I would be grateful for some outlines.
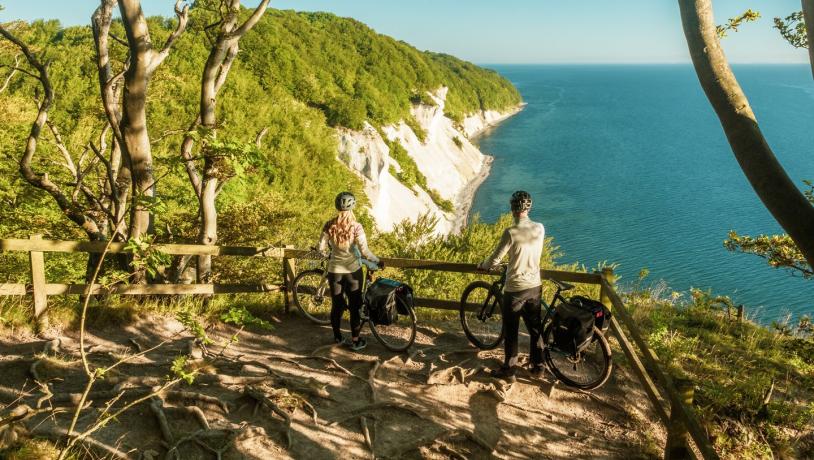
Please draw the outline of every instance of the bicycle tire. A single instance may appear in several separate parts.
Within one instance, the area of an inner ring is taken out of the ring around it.
[[[562,359],[561,364],[569,363],[575,368],[573,373],[580,374],[576,369],[580,363],[586,363],[582,358],[582,351],[579,358],[575,358],[552,348],[551,345],[552,324],[546,326],[543,334],[545,346],[544,351],[544,358],[548,367],[557,379],[569,386],[585,390],[593,390],[605,384],[611,375],[613,365],[612,362],[612,355],[609,343],[602,333],[594,326],[595,339],[586,349],[596,346],[602,355],[602,368],[595,378],[585,381],[578,381],[566,374],[565,367],[557,364]],[[598,350],[593,348],[592,352],[596,352]]]
[[[396,297],[396,301],[401,303],[409,312],[409,314],[398,314],[397,323],[389,325],[377,325],[372,321],[367,319],[372,333],[379,343],[387,349],[394,352],[402,352],[407,350],[414,343],[417,329],[417,322],[414,310],[404,303],[402,299]]]
[[[486,350],[494,349],[502,343],[504,336],[502,317],[500,313],[502,300],[491,284],[484,281],[475,281],[466,287],[463,292],[459,309],[459,313],[462,326],[468,340],[479,349]],[[492,309],[492,313],[485,319],[478,318],[478,312],[471,311],[466,308],[469,303],[476,303]]]
[[[300,312],[304,317],[317,324],[324,325],[330,324],[330,315],[331,301],[325,276],[325,271],[321,269],[311,269],[299,273],[295,278],[293,283],[292,294],[294,302]],[[325,310],[326,305],[328,310],[324,313],[317,313],[321,310]]]

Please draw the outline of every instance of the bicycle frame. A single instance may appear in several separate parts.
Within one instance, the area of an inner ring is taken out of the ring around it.
[[[547,323],[549,319],[554,313],[557,302],[566,302],[561,293],[562,289],[560,285],[557,285],[557,288],[553,296],[550,304],[545,301],[541,295],[540,301],[541,307],[546,309],[546,313],[541,320],[541,331],[543,326]],[[502,274],[500,278],[492,284],[492,290],[491,294],[497,299],[502,296],[504,287],[506,282],[507,272],[505,264],[502,270]],[[498,300],[498,302],[486,302],[478,313],[477,318],[482,321],[490,317],[494,314],[494,307],[503,300]]]

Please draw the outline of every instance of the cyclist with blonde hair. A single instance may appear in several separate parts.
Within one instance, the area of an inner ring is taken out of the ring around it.
[[[354,195],[349,192],[342,192],[335,197],[335,207],[339,214],[324,225],[318,248],[323,254],[330,248],[330,256],[327,267],[331,298],[332,300],[331,321],[335,342],[348,344],[355,352],[366,348],[366,341],[359,337],[361,326],[360,312],[362,304],[362,292],[363,278],[360,254],[366,259],[381,266],[379,258],[372,253],[368,247],[365,232],[361,224],[357,222],[352,210],[356,203]],[[351,341],[349,344],[343,337],[340,328],[341,318],[345,309],[350,309]]]

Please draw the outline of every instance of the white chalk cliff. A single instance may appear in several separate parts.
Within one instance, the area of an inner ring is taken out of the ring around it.
[[[476,189],[487,175],[490,161],[471,141],[479,133],[517,112],[519,108],[506,112],[486,111],[467,117],[459,127],[443,113],[448,89],[443,87],[430,96],[436,105],[415,105],[410,111],[426,134],[425,142],[421,142],[411,128],[404,122],[383,127],[382,131],[389,141],[398,141],[405,149],[427,180],[427,186],[454,204],[454,212],[445,212],[439,208],[427,192],[417,185],[409,189],[390,173],[390,165],[398,172],[402,168],[390,155],[390,148],[377,130],[367,123],[361,131],[339,128],[339,159],[363,179],[366,193],[371,203],[371,213],[379,230],[388,231],[404,220],[414,221],[423,214],[429,214],[438,218],[436,233],[441,234],[456,233],[464,224]]]

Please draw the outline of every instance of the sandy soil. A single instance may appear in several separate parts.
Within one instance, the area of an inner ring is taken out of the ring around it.
[[[195,364],[202,372],[193,385],[181,384],[162,396],[163,411],[142,403],[91,436],[96,445],[112,447],[127,459],[164,459],[169,447],[197,432],[198,438],[178,445],[179,459],[215,459],[215,450],[223,449],[223,458],[232,459],[445,458],[651,458],[652,445],[663,445],[664,438],[644,395],[625,364],[616,359],[614,373],[606,385],[589,395],[557,384],[550,375],[534,380],[523,372],[511,387],[488,377],[482,369],[500,364],[501,351],[478,352],[469,346],[456,321],[420,324],[417,342],[407,355],[388,352],[368,334],[369,346],[360,353],[332,346],[330,328],[311,324],[294,313],[277,320],[274,331],[243,331],[221,358],[215,358],[221,347],[211,344],[208,355]],[[92,331],[89,342],[91,362],[111,364],[116,357],[137,351],[134,342],[144,350],[165,340],[169,343],[121,367],[93,389],[92,404],[79,420],[80,429],[92,423],[104,409],[104,403],[121,388],[132,385],[116,405],[131,400],[138,390],[161,384],[169,373],[169,362],[189,350],[190,338],[174,319],[152,318],[124,326]],[[68,394],[80,392],[85,382],[75,337],[63,337],[57,353],[42,354],[48,342],[37,337],[0,338],[0,417],[17,404],[21,387],[29,393],[21,399],[33,408],[43,393],[32,382],[32,363],[39,381],[48,381],[54,396],[42,405],[71,406]],[[33,434],[58,437],[56,426],[67,428],[69,413],[49,417],[43,415],[30,418],[24,424]],[[218,342],[237,332],[230,327],[222,326],[208,332]],[[162,435],[157,412],[166,414],[168,435]],[[286,416],[290,418],[290,446],[287,437]],[[362,421],[366,424],[370,442],[366,442]],[[214,397],[209,402],[198,395]],[[265,398],[271,405],[257,403]]]
[[[472,206],[474,201],[474,197],[478,189],[488,177],[491,169],[491,165],[494,158],[485,154],[483,166],[479,174],[463,188],[456,198],[455,219],[452,225],[453,232],[458,232],[466,226]]]

